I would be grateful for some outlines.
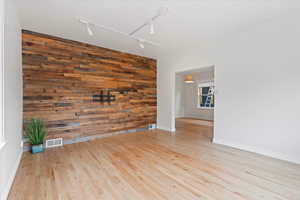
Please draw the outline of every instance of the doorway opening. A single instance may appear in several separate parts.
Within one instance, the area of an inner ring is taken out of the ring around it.
[[[215,105],[216,101],[215,94],[215,66],[210,66],[208,67],[203,67],[191,70],[184,71],[176,73],[175,78],[175,124],[176,132],[182,133],[186,133],[190,132],[198,134],[198,133],[205,139],[211,142],[213,141],[214,119]]]

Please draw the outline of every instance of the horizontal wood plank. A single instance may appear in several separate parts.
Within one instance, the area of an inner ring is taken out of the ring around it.
[[[23,70],[24,128],[32,118],[40,118],[45,121],[47,127],[49,132],[49,138],[58,137],[69,139],[97,134],[103,134],[123,130],[139,128],[144,128],[151,124],[156,123],[156,107],[157,103],[156,94],[156,60],[99,47],[87,44],[23,30],[22,36],[23,54]],[[111,95],[115,96],[115,101],[109,102],[97,102],[93,101],[93,96],[99,95],[100,91],[110,91]]]

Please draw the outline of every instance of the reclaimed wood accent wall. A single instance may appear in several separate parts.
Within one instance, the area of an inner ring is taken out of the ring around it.
[[[39,118],[43,120],[48,128],[49,135],[48,138],[62,137],[66,139],[71,139],[88,136],[109,133],[138,128],[146,128],[150,124],[156,123],[156,107],[157,103],[156,92],[156,60],[103,48],[87,44],[23,30],[22,36],[23,56],[23,71],[24,127],[33,118]]]

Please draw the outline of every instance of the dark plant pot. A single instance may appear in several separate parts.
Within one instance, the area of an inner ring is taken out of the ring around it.
[[[39,153],[44,151],[44,149],[43,144],[39,144],[41,145],[32,145],[32,149],[31,149],[33,154]]]

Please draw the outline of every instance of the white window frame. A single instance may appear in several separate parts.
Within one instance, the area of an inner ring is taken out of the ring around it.
[[[0,32],[0,37],[1,35],[0,42],[0,150],[5,146],[6,142],[6,140],[4,130],[4,42],[5,44],[4,38],[5,30],[4,32],[5,26],[5,13],[4,15],[5,7],[5,1],[1,1],[2,6],[1,4],[2,10],[1,8],[0,25],[1,25]]]
[[[214,84],[214,82],[209,81],[207,82],[199,83],[197,87],[197,108],[199,109],[212,110],[215,108],[213,107],[207,107],[201,106],[200,100],[200,96],[201,96],[199,92],[199,89],[203,87],[215,87]]]

